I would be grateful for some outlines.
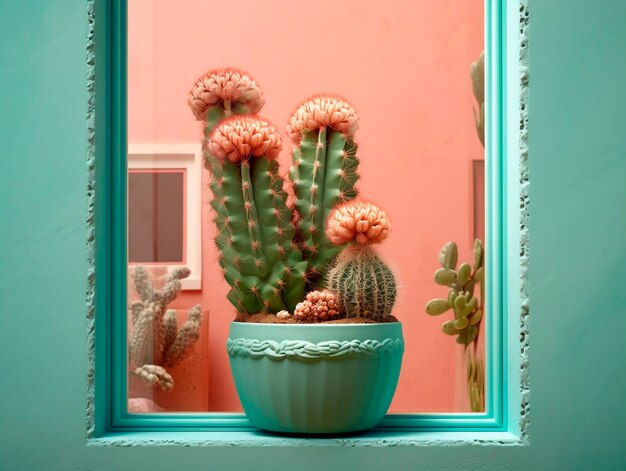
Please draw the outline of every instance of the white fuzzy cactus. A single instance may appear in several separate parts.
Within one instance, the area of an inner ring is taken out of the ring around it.
[[[190,270],[184,266],[171,271],[162,289],[155,289],[147,270],[142,266],[137,266],[133,272],[133,282],[141,300],[133,303],[130,308],[133,327],[129,344],[129,355],[132,373],[147,382],[165,391],[170,391],[174,385],[173,379],[164,367],[173,366],[188,356],[193,350],[193,346],[198,340],[202,314],[201,306],[197,305],[188,310],[188,320],[178,329],[176,321],[176,312],[165,308],[177,297],[181,289],[181,280],[189,276]]]
[[[171,391],[174,385],[172,377],[163,367],[156,365],[144,365],[137,368],[132,372],[145,381],[165,391]]]

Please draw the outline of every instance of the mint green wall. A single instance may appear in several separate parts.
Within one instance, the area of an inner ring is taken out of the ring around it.
[[[531,102],[530,110],[531,230],[531,339],[532,411],[530,447],[274,448],[106,448],[85,446],[86,324],[85,320],[86,234],[86,67],[87,3],[83,0],[1,0],[0,5],[0,140],[2,147],[0,154],[0,312],[0,470],[230,469],[280,469],[296,463],[299,470],[336,469],[338,463],[356,469],[625,469],[626,377],[626,300],[623,286],[626,279],[626,86],[626,63],[624,59],[626,3],[621,0],[530,0]]]

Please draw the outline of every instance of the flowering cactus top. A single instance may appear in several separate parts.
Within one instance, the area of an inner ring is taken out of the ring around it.
[[[214,69],[201,76],[189,92],[188,103],[196,119],[200,121],[204,121],[206,112],[209,107],[225,100],[231,100],[233,107],[237,102],[247,106],[249,113],[256,113],[265,105],[260,89],[254,80],[247,73],[235,68]]]
[[[247,160],[251,157],[264,157],[272,159],[276,158],[281,151],[282,143],[279,132],[265,120],[257,116],[247,115],[236,115],[222,121],[211,133],[208,144],[208,151],[216,157],[222,160],[229,160],[234,163]]]
[[[358,200],[353,200],[338,206],[330,213],[327,224],[326,233],[329,240],[335,245],[341,245],[353,241],[359,244],[367,244],[378,243],[384,240],[387,236],[390,229],[390,224],[384,211],[372,203]]]
[[[302,137],[302,132],[306,130],[316,131],[323,127],[329,127],[336,131],[344,132],[350,138],[353,136],[358,126],[358,117],[354,109],[348,102],[341,98],[333,96],[323,95],[312,97],[305,101],[299,106],[290,119],[287,127],[287,131],[292,142],[296,145],[300,144]]]

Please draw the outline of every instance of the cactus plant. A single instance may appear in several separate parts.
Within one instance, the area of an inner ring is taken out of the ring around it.
[[[181,280],[189,276],[190,270],[185,267],[174,269],[169,275],[162,289],[156,290],[147,271],[143,266],[136,266],[133,272],[133,279],[135,288],[141,299],[131,304],[132,333],[129,345],[129,357],[132,370],[135,375],[165,391],[171,390],[175,383],[165,368],[176,364],[188,356],[199,337],[199,331],[202,314],[200,305],[193,306],[188,312],[188,318],[178,330],[175,311],[165,309],[178,295],[181,289]]]
[[[198,81],[190,92],[189,104],[196,118],[205,122],[205,165],[211,172],[212,207],[218,234],[215,241],[220,253],[219,264],[230,287],[228,298],[239,312],[252,314],[260,312],[280,313],[283,320],[292,316],[300,321],[325,320],[308,314],[324,312],[328,319],[337,316],[339,301],[318,298],[325,292],[313,291],[305,301],[304,293],[324,284],[324,277],[332,264],[336,276],[332,284],[347,297],[344,308],[346,315],[380,320],[391,314],[397,292],[395,277],[370,246],[386,237],[389,226],[383,211],[371,204],[362,202],[352,206],[345,206],[357,196],[358,164],[354,139],[359,120],[353,108],[345,99],[326,95],[313,96],[302,103],[292,115],[287,130],[294,147],[288,186],[279,175],[277,157],[280,151],[280,135],[265,120],[253,115],[232,116],[247,110],[255,114],[264,104],[256,82],[237,69],[221,69],[207,74]],[[353,216],[353,237],[344,237],[346,229],[335,223],[330,231],[325,231],[325,222],[339,204],[338,214],[346,211]],[[357,289],[345,289],[353,281],[346,276],[365,267],[368,273],[356,275]],[[285,189],[292,191],[288,197]]]
[[[256,116],[246,115],[227,118],[216,127],[209,138],[208,150],[213,157],[211,188],[213,195],[211,204],[215,212],[214,221],[219,231],[215,241],[220,252],[219,263],[231,288],[227,297],[238,311],[247,313],[291,311],[304,296],[305,275],[307,263],[293,241],[295,231],[286,202],[287,195],[283,189],[284,182],[278,172],[279,165],[276,159],[281,149],[280,134],[268,122]]]
[[[295,208],[297,231],[297,241],[308,264],[307,277],[310,286],[315,286],[323,277],[331,263],[342,247],[333,244],[325,237],[324,226],[330,212],[337,204],[351,200],[357,196],[355,185],[358,179],[357,171],[359,162],[356,155],[357,147],[353,140],[358,124],[358,118],[352,106],[344,99],[332,96],[314,96],[303,102],[297,109],[290,119],[287,131],[294,146],[292,157],[292,166],[289,175],[295,197]]]
[[[321,291],[312,291],[307,294],[305,301],[297,305],[294,312],[295,319],[304,322],[319,322],[338,318],[340,314],[340,304],[338,296],[334,293],[327,290]]]
[[[484,272],[483,263],[483,249],[481,241],[476,239],[474,245],[474,266],[467,262],[460,264],[457,269],[458,255],[458,249],[456,243],[450,242],[444,245],[439,254],[440,269],[435,272],[434,279],[437,284],[449,287],[448,297],[431,299],[426,305],[425,310],[427,314],[435,316],[440,315],[452,309],[454,313],[454,319],[445,321],[441,329],[446,335],[457,335],[457,343],[468,345],[477,338],[479,325],[483,312],[483,276]],[[480,290],[475,293],[477,284]]]
[[[482,145],[484,146],[484,125],[485,121],[484,114],[484,51],[477,61],[471,64],[470,71],[472,82],[472,88],[474,96],[477,102],[478,108],[473,110],[475,125],[477,133]]]
[[[327,281],[328,289],[336,293],[339,299],[342,309],[348,317],[365,317],[380,321],[391,314],[397,295],[396,280],[392,270],[381,260],[373,249],[372,244],[381,242],[387,237],[390,227],[386,214],[374,204],[356,200],[338,206],[329,216],[326,233],[330,242],[338,246],[349,244],[341,252],[328,274]]]

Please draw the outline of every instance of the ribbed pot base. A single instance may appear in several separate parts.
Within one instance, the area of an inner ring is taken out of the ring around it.
[[[401,323],[320,325],[258,324],[232,322],[227,346],[236,387],[246,415],[255,427],[275,432],[309,434],[330,434],[360,431],[374,427],[382,420],[392,400],[399,376],[404,346]]]

